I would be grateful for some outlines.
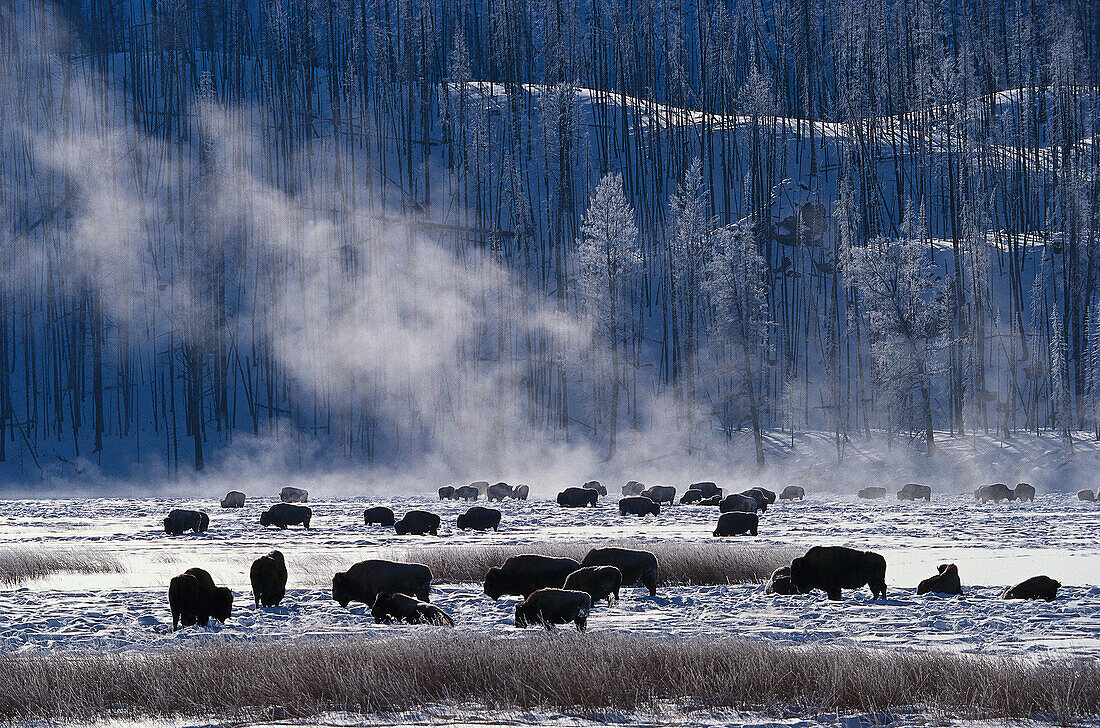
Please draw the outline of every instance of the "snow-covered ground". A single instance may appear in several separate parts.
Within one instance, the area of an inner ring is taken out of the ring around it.
[[[341,609],[328,594],[331,574],[360,560],[412,546],[626,538],[710,541],[718,509],[676,505],[646,519],[619,516],[613,494],[594,509],[562,509],[551,501],[504,502],[501,532],[457,532],[454,519],[470,504],[434,501],[424,497],[314,501],[313,529],[261,529],[257,518],[273,497],[255,497],[241,510],[220,510],[216,501],[158,499],[10,500],[0,510],[0,546],[108,551],[126,567],[122,573],[91,575],[57,574],[0,591],[0,650],[100,648],[142,649],[199,640],[234,641],[290,636],[387,634],[399,629],[434,629],[376,625],[362,605]],[[1061,494],[1041,494],[1034,503],[979,504],[968,495],[936,493],[931,502],[863,501],[852,496],[810,493],[806,501],[778,503],[761,516],[761,536],[741,540],[764,546],[842,544],[878,550],[888,558],[889,600],[875,604],[866,590],[831,604],[820,594],[790,597],[767,596],[760,584],[662,588],[654,599],[640,589],[627,589],[618,605],[597,607],[589,628],[659,635],[742,635],[789,643],[851,642],[891,648],[930,648],[1001,654],[1100,656],[1100,636],[1095,617],[1100,600],[1100,558],[1094,544],[1100,529],[1100,506]],[[172,633],[166,595],[168,579],[191,566],[202,566],[235,592],[234,617],[226,624]],[[476,583],[434,585],[432,600],[453,615],[459,629],[511,634],[514,599],[490,600]],[[247,574],[250,561],[274,547],[285,552],[290,574],[287,597],[280,608],[254,610]],[[364,507],[388,504],[398,513],[417,506],[441,514],[444,524],[440,537],[397,537],[392,530],[362,525]],[[1043,572],[1064,583],[1056,602],[1006,602],[997,598],[1004,587]],[[915,585],[943,562],[957,563],[968,595],[962,598],[915,596]],[[212,515],[208,533],[166,537],[159,522],[171,507],[199,507]]]

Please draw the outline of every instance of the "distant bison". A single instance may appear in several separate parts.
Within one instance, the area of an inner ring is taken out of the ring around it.
[[[621,492],[623,496],[636,496],[641,494],[645,489],[644,484],[638,481],[631,480],[621,487]]]
[[[509,557],[501,567],[490,568],[486,575],[483,589],[485,594],[495,600],[506,594],[525,597],[544,587],[560,588],[564,583],[567,576],[582,566],[575,559],[528,554]]]
[[[981,500],[984,504],[990,501],[999,502],[1002,500],[1015,500],[1015,492],[1003,483],[996,483],[979,487],[975,492],[975,498]]]
[[[285,594],[288,575],[283,554],[279,551],[275,550],[264,556],[260,557],[253,562],[250,569],[250,580],[253,592],[255,604],[257,608],[262,604],[266,607],[273,607],[278,606]]]
[[[745,491],[745,494],[755,494],[757,497],[762,499],[768,505],[774,504],[777,498],[776,494],[772,491],[762,487],[758,486]]]
[[[469,485],[465,486],[462,486],[455,489],[454,498],[455,500],[476,501],[479,496],[479,491],[477,487],[473,485]]]
[[[580,564],[585,567],[596,566],[614,566],[622,573],[622,586],[631,586],[639,583],[649,590],[650,596],[655,596],[658,582],[658,563],[655,555],[649,551],[614,547],[591,549]]]
[[[221,508],[225,509],[234,508],[243,508],[245,504],[245,493],[238,491],[230,491],[225,496],[220,503]]]
[[[721,514],[712,536],[719,537],[724,537],[748,534],[754,536],[758,535],[758,516],[754,513],[733,511]]]
[[[793,560],[791,566],[791,579],[794,587],[804,593],[814,589],[824,590],[830,600],[840,600],[842,589],[858,589],[865,585],[870,586],[874,598],[886,598],[886,584],[885,580],[886,562],[882,556],[873,552],[866,552],[839,546],[814,546],[803,556]]]
[[[923,499],[927,501],[931,500],[931,487],[915,483],[907,483],[897,492],[897,500],[903,500],[914,501],[919,499]]]
[[[409,564],[376,559],[363,561],[355,564],[347,572],[339,572],[333,576],[332,598],[345,608],[353,600],[373,607],[378,593],[399,593],[411,595],[424,602],[430,601],[430,587],[432,579],[432,573],[428,567],[421,564]]]
[[[877,486],[869,486],[858,491],[857,496],[863,499],[876,499],[885,498],[887,494],[887,490],[885,487]]]
[[[1035,493],[1036,492],[1034,487],[1027,483],[1018,483],[1014,489],[1015,499],[1018,501],[1034,501]]]
[[[468,486],[475,488],[480,496],[486,495],[489,485],[488,481],[474,481]]]
[[[516,500],[527,500],[529,496],[530,490],[529,486],[525,484],[517,485],[513,492],[512,497]]]
[[[486,492],[487,500],[501,502],[507,498],[513,497],[513,490],[511,486],[504,482],[499,482],[488,487]]]
[[[457,521],[457,527],[461,530],[469,529],[483,531],[490,529],[497,531],[502,518],[502,512],[495,509],[478,506],[472,506],[464,513],[459,515]]]
[[[569,487],[558,494],[557,499],[558,505],[564,507],[584,507],[589,506],[596,507],[600,493],[594,490],[576,487]]]
[[[181,625],[185,627],[195,625],[206,627],[211,617],[223,623],[230,619],[232,604],[232,592],[229,588],[215,586],[212,577],[206,570],[199,568],[190,568],[182,574],[171,579],[169,589],[169,603],[173,621],[173,631],[177,630]]]
[[[917,588],[917,595],[929,593],[952,595],[963,595],[961,583],[956,564],[943,564],[938,567],[938,574],[921,581]]]
[[[584,591],[576,591],[553,588],[543,588],[534,592],[515,608],[515,625],[520,628],[540,624],[550,629],[557,624],[575,623],[578,631],[585,631],[587,622],[587,618],[592,606],[592,598]]]
[[[456,490],[454,486],[444,486],[439,488],[437,492],[440,501],[447,500],[456,500]]]
[[[719,506],[722,513],[738,511],[754,513],[758,510],[762,511],[766,509],[766,504],[762,503],[756,498],[743,494],[730,494],[721,500]]]
[[[683,505],[688,505],[697,503],[705,498],[704,494],[699,490],[693,488],[686,490],[679,501]]]
[[[394,527],[396,519],[393,510],[384,506],[377,506],[368,508],[364,510],[364,525],[379,525],[385,527]]]
[[[405,513],[401,520],[395,522],[394,527],[397,535],[424,535],[429,534],[437,537],[441,520],[438,515],[422,510],[412,510]]]
[[[597,480],[585,482],[582,487],[588,489],[594,490],[602,496],[606,496],[607,492],[606,488]]]
[[[300,525],[309,530],[312,515],[312,511],[309,507],[286,503],[279,503],[272,506],[260,515],[260,524],[265,527],[274,525],[281,529],[285,529],[291,525]]]
[[[613,601],[619,601],[619,593],[622,583],[622,575],[618,568],[611,566],[593,566],[591,567],[583,567],[569,574],[564,583],[563,589],[568,590],[582,591],[589,594],[594,605],[599,600],[607,598],[609,606]]]
[[[281,489],[280,494],[280,501],[287,503],[303,503],[308,502],[308,492],[306,490],[288,486]]]
[[[206,512],[182,509],[173,509],[163,521],[165,534],[180,536],[186,529],[197,533],[206,531],[209,525],[209,517]]]
[[[758,509],[762,512],[766,512],[769,503],[765,495],[760,490],[755,488],[743,492],[739,494],[740,496],[752,499],[757,505]],[[738,511],[743,509],[734,509]]]
[[[791,568],[789,565],[777,568],[771,575],[765,589],[765,594],[793,595],[802,593],[793,584],[791,578]]]
[[[675,499],[676,491],[675,487],[671,486],[658,486],[652,486],[644,490],[641,495],[649,498],[659,504],[664,504],[673,505]]]
[[[620,499],[618,506],[621,515],[633,515],[640,516],[653,515],[655,516],[660,514],[660,506],[649,498],[644,496],[632,496]]]
[[[717,495],[702,500],[696,503],[697,506],[701,506],[720,507],[723,496]]]
[[[1001,599],[1043,599],[1049,602],[1055,600],[1060,583],[1044,575],[1028,578],[1023,582],[1005,590]]]
[[[1096,500],[1096,496],[1092,490],[1085,489],[1078,492],[1078,497],[1080,501],[1086,501],[1093,502]]]
[[[805,497],[805,491],[803,487],[795,485],[787,485],[779,495],[779,499],[784,500],[792,500],[797,499],[802,501]]]
[[[402,593],[379,592],[371,608],[371,613],[376,623],[404,622],[411,624],[428,624],[453,627],[454,623],[452,618],[440,608],[427,602],[419,600]]]
[[[716,483],[708,481],[699,482],[693,483],[689,486],[689,490],[693,489],[701,492],[704,498],[708,498],[722,495],[722,490]]]

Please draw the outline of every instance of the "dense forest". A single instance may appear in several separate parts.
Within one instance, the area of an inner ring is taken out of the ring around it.
[[[0,6],[0,153],[3,287],[0,291],[0,461],[27,477],[68,468],[126,472],[138,463],[190,469],[257,440],[290,442],[301,459],[391,464],[434,454],[471,467],[521,449],[534,455],[583,442],[611,461],[638,453],[710,451],[744,435],[765,465],[764,438],[811,430],[831,433],[840,459],[849,440],[885,435],[933,452],[939,439],[978,432],[1005,438],[1052,430],[1067,439],[1100,432],[1100,2],[1075,0],[18,0]]]

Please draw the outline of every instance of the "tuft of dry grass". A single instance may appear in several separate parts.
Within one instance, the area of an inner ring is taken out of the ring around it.
[[[649,542],[607,539],[599,541],[548,541],[523,544],[495,545],[428,546],[387,552],[382,556],[395,560],[425,564],[431,569],[436,583],[481,582],[490,567],[498,567],[509,557],[522,554],[539,554],[549,556],[573,558],[579,562],[593,548],[614,546],[652,551],[658,559],[661,585],[707,585],[765,581],[776,568],[788,564],[804,551],[793,547],[768,547],[722,542]]]
[[[109,573],[121,573],[125,569],[119,560],[109,553],[87,550],[65,549],[33,550],[20,547],[0,549],[0,583],[12,585],[35,579],[43,578],[55,573],[79,573],[86,574]]]
[[[941,712],[960,717],[1015,719],[1042,716],[1060,723],[1100,715],[1100,664],[1096,660],[1040,662],[1018,658],[973,656],[939,652],[903,652],[850,647],[795,647],[736,639],[654,639],[610,633],[528,633],[518,639],[418,629],[416,634],[390,638],[330,641],[313,639],[245,644],[202,645],[145,652],[97,652],[34,654],[0,653],[0,720],[58,720],[118,714],[149,716],[198,715],[247,715],[276,707],[299,719],[331,711],[372,712],[406,710],[429,704],[471,704],[491,709],[655,709],[668,703],[785,714],[830,711],[887,713],[901,709]]]

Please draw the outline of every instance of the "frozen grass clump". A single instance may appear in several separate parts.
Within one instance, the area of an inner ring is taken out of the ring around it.
[[[33,550],[21,547],[0,548],[0,583],[8,585],[20,584],[27,581],[46,577],[55,573],[76,573],[83,574],[120,573],[125,569],[119,560],[111,554],[84,549],[55,549]]]

